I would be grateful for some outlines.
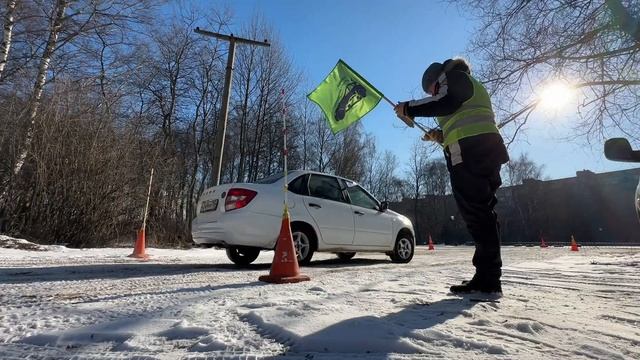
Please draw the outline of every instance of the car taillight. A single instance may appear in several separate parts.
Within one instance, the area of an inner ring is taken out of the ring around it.
[[[253,199],[257,194],[257,192],[248,189],[236,188],[232,188],[227,192],[227,196],[225,202],[225,211],[229,211],[242,208],[248,205]]]

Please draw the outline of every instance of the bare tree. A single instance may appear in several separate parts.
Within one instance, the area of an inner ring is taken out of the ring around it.
[[[363,140],[362,127],[361,123],[357,123],[340,133],[338,139],[336,146],[336,152],[331,165],[335,174],[341,176],[360,182],[364,178],[365,168],[365,159],[363,158],[365,147]]]
[[[2,109],[12,111],[2,115],[2,122],[12,127],[0,129],[0,147],[16,154],[12,133],[20,135],[28,127],[29,142],[21,144],[20,151],[30,166],[7,182],[4,156],[1,169],[3,192],[10,185],[10,201],[0,204],[9,221],[8,230],[37,237],[51,233],[51,241],[65,237],[77,246],[103,244],[140,219],[150,169],[160,156],[165,160],[153,188],[151,225],[155,239],[164,236],[170,243],[185,239],[199,193],[204,185],[207,163],[199,156],[209,133],[202,128],[215,118],[219,73],[219,56],[201,40],[189,38],[188,46],[169,48],[180,41],[169,36],[156,42],[137,42],[138,38],[159,33],[145,27],[145,13],[154,9],[144,0],[108,1],[69,1],[64,12],[59,6],[53,17],[49,32],[27,29],[28,41],[38,45],[37,37],[45,37],[40,64],[48,67],[24,67],[35,72],[38,103],[28,99],[22,101],[29,113],[20,119],[21,82],[5,82],[6,89],[16,95],[2,102]],[[156,98],[146,90],[153,80],[162,80],[162,75],[144,77],[160,67],[153,67],[155,58],[183,59],[185,51],[190,53],[189,61],[166,61],[168,77],[166,92],[158,90]],[[160,153],[156,149],[167,139],[171,140],[171,150]],[[185,32],[196,39],[192,26],[188,25]],[[107,212],[108,207],[125,211],[117,214]],[[104,194],[103,203],[96,198]]]
[[[396,175],[396,171],[399,166],[397,156],[389,150],[385,150],[377,164],[374,174],[373,187],[370,189],[377,198],[384,201],[401,201],[405,192],[405,182]]]
[[[510,186],[519,185],[523,184],[524,180],[530,179],[535,180],[541,180],[543,177],[544,165],[539,165],[529,158],[527,154],[523,153],[516,159],[510,160],[503,169],[503,176],[505,179],[505,185]]]
[[[518,233],[531,235],[537,233],[541,228],[535,229],[545,223],[546,212],[541,209],[541,201],[544,197],[540,195],[541,188],[539,182],[532,181],[526,182],[528,180],[541,180],[543,177],[544,165],[539,165],[532,161],[526,153],[522,153],[519,157],[509,161],[503,169],[503,180],[507,186],[502,193],[505,206],[509,209],[511,214],[505,222],[505,227],[516,226],[522,230]],[[529,238],[525,240],[531,241],[535,239]]]
[[[234,71],[234,84],[233,88],[235,95],[237,101],[235,105],[235,116],[238,123],[236,144],[237,154],[237,162],[234,169],[237,173],[234,179],[239,182],[245,181],[247,173],[248,153],[250,145],[247,140],[249,129],[250,106],[252,106],[260,83],[257,78],[260,76],[259,70],[259,53],[265,50],[254,46],[241,46],[238,50],[238,54]],[[262,30],[258,19],[254,18],[252,22],[244,32],[246,37],[255,38],[258,34],[261,29]]]
[[[433,195],[442,196],[450,192],[450,188],[449,173],[444,158],[432,160],[425,165],[424,190],[426,194]]]
[[[424,194],[426,179],[429,176],[427,167],[430,156],[434,153],[435,147],[431,146],[427,143],[420,139],[416,139],[412,145],[408,165],[408,169],[406,175],[406,181],[411,190],[411,196],[413,199],[413,217],[416,229],[417,238],[421,240],[422,238],[421,224],[419,220],[419,200]]]
[[[2,41],[0,44],[0,82],[2,79],[2,74],[6,64],[11,46],[11,42],[13,34],[14,18],[17,4],[18,0],[6,0],[6,9],[4,15],[3,36]]]
[[[621,132],[634,139],[640,139],[640,78],[637,71],[640,65],[640,2],[633,0],[624,1],[618,0],[597,1],[585,0],[570,1],[564,0],[516,1],[499,0],[455,0],[466,12],[476,16],[481,24],[470,50],[475,55],[483,60],[479,75],[494,95],[494,106],[498,113],[500,127],[508,125],[513,139],[539,104],[535,92],[544,91],[543,87],[548,81],[561,80],[582,93],[583,98],[578,107],[579,122],[575,126],[576,135],[588,141],[606,136],[610,131]]]
[[[315,151],[312,155],[315,165],[312,169],[322,172],[327,172],[329,169],[329,165],[335,155],[336,140],[323,116],[322,117],[318,117],[313,120],[310,126],[312,130],[312,147]]]
[[[299,162],[297,150],[298,142],[295,138],[299,132],[300,122],[298,118],[300,112],[296,108],[299,85],[301,81],[300,73],[294,66],[272,26],[259,16],[255,16],[240,32],[242,37],[254,39],[269,39],[271,45],[268,49],[245,46],[237,48],[233,90],[230,101],[228,136],[223,164],[223,178],[227,181],[254,181],[259,178],[271,175],[277,171],[282,171],[283,166],[282,155],[283,133],[283,106],[286,110],[286,118],[288,123],[290,156],[291,166],[296,166]]]
[[[148,0],[141,0],[85,1],[56,0],[52,8],[48,10],[50,14],[46,19],[49,23],[46,29],[46,39],[44,43],[42,53],[37,57],[38,63],[33,87],[31,92],[27,115],[28,123],[20,153],[17,158],[14,169],[15,174],[19,173],[30,151],[35,122],[42,100],[43,92],[46,84],[54,79],[59,72],[64,68],[65,61],[81,61],[84,57],[78,57],[78,43],[90,34],[107,34],[114,29],[129,29],[142,21],[148,10],[155,6]],[[55,60],[58,67],[51,67]],[[48,73],[54,74],[48,80]],[[75,68],[75,66],[69,66],[66,68]],[[29,61],[36,58],[34,55]]]
[[[301,162],[301,169],[306,170],[312,167],[312,152],[311,136],[312,130],[310,126],[314,118],[316,119],[320,117],[316,106],[305,99],[299,107],[297,118],[302,121],[302,128],[301,128],[298,136]]]
[[[430,175],[428,170],[429,160],[437,149],[436,147],[429,144],[420,139],[416,139],[412,145],[408,165],[407,180],[411,185],[413,198],[417,200],[424,194],[426,181]]]
[[[10,156],[0,158],[0,184],[6,195],[0,205],[0,221],[8,225],[3,230],[49,242],[63,241],[74,246],[103,246],[115,241],[129,241],[140,223],[146,199],[150,170],[155,169],[150,199],[147,238],[151,244],[186,245],[190,237],[191,222],[196,214],[196,204],[210,177],[216,122],[219,115],[226,47],[192,32],[196,25],[224,32],[231,19],[228,13],[182,9],[176,16],[157,12],[159,26],[146,23],[145,8],[153,14],[152,2],[144,0],[19,1],[12,48],[3,78],[0,101],[0,151]],[[227,181],[250,181],[282,170],[282,107],[287,108],[290,165],[343,174],[356,180],[391,174],[379,188],[388,192],[385,198],[396,199],[404,195],[403,183],[394,173],[398,161],[390,153],[381,161],[375,150],[373,138],[358,125],[336,136],[332,134],[326,122],[300,91],[301,76],[269,24],[255,19],[245,27],[247,38],[267,37],[273,42],[269,51],[239,51],[236,84],[231,100],[230,124],[222,177]],[[15,158],[21,158],[25,166],[14,176]]]
[[[375,139],[372,134],[365,134],[363,142],[364,173],[362,181],[363,186],[373,192],[377,186],[376,181],[377,178],[376,173],[380,159],[380,155],[376,148]]]
[[[195,67],[189,82],[191,91],[189,97],[192,101],[195,108],[188,125],[190,139],[188,140],[189,150],[185,151],[185,161],[189,168],[187,172],[187,187],[185,197],[186,203],[186,222],[188,230],[190,230],[192,221],[195,217],[196,204],[203,190],[209,174],[209,163],[205,156],[207,143],[209,139],[207,129],[214,129],[218,118],[217,105],[220,101],[223,75],[222,66],[223,57],[219,41],[215,41],[211,46],[206,43],[200,43],[195,52]],[[214,27],[218,32],[229,22],[228,15],[221,13],[215,13],[216,17],[210,20],[208,28]],[[212,132],[210,138],[214,138]]]
[[[440,148],[434,144],[426,144],[416,143],[418,149],[422,148],[423,152],[415,154],[413,150],[406,182],[411,189],[411,197],[413,197],[413,202],[412,207],[414,223],[418,240],[425,241],[425,237],[431,234],[441,234],[445,225],[448,221],[448,217],[446,213],[447,194],[450,193],[449,176],[446,164],[443,158],[432,158],[433,154],[437,152]]]
[[[51,24],[48,39],[40,61],[31,99],[28,114],[28,126],[24,143],[23,148],[16,162],[14,173],[18,174],[21,170],[28,153],[33,137],[33,129],[40,104],[45,83],[46,75],[51,59],[56,47],[58,38],[65,16],[65,12],[69,4],[69,0],[57,0],[51,19]]]

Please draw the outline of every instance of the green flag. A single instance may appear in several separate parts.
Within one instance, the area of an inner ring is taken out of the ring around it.
[[[339,60],[335,67],[317,88],[307,96],[309,99],[319,105],[323,111],[333,133],[335,134],[345,129],[360,119],[377,106],[383,96],[384,95],[352,69],[343,61]]]

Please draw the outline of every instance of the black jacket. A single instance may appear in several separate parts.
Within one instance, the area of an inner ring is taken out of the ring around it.
[[[431,117],[451,115],[462,106],[462,104],[473,96],[473,84],[468,73],[458,69],[454,65],[453,69],[444,72],[438,79],[437,92],[434,96],[430,96],[423,99],[410,101],[405,106],[405,113],[411,117]]]

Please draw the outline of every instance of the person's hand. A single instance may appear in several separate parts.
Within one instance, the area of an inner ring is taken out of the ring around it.
[[[413,128],[414,126],[414,120],[406,114],[405,109],[406,111],[406,102],[399,102],[398,104],[394,106],[394,110],[399,119],[403,121],[406,125]]]
[[[399,102],[398,104],[394,106],[394,110],[396,114],[399,118],[406,117],[407,115],[405,111],[407,102]]]
[[[423,135],[422,140],[425,141],[433,141],[442,144],[443,142],[443,134],[442,130],[438,129],[432,129]]]

